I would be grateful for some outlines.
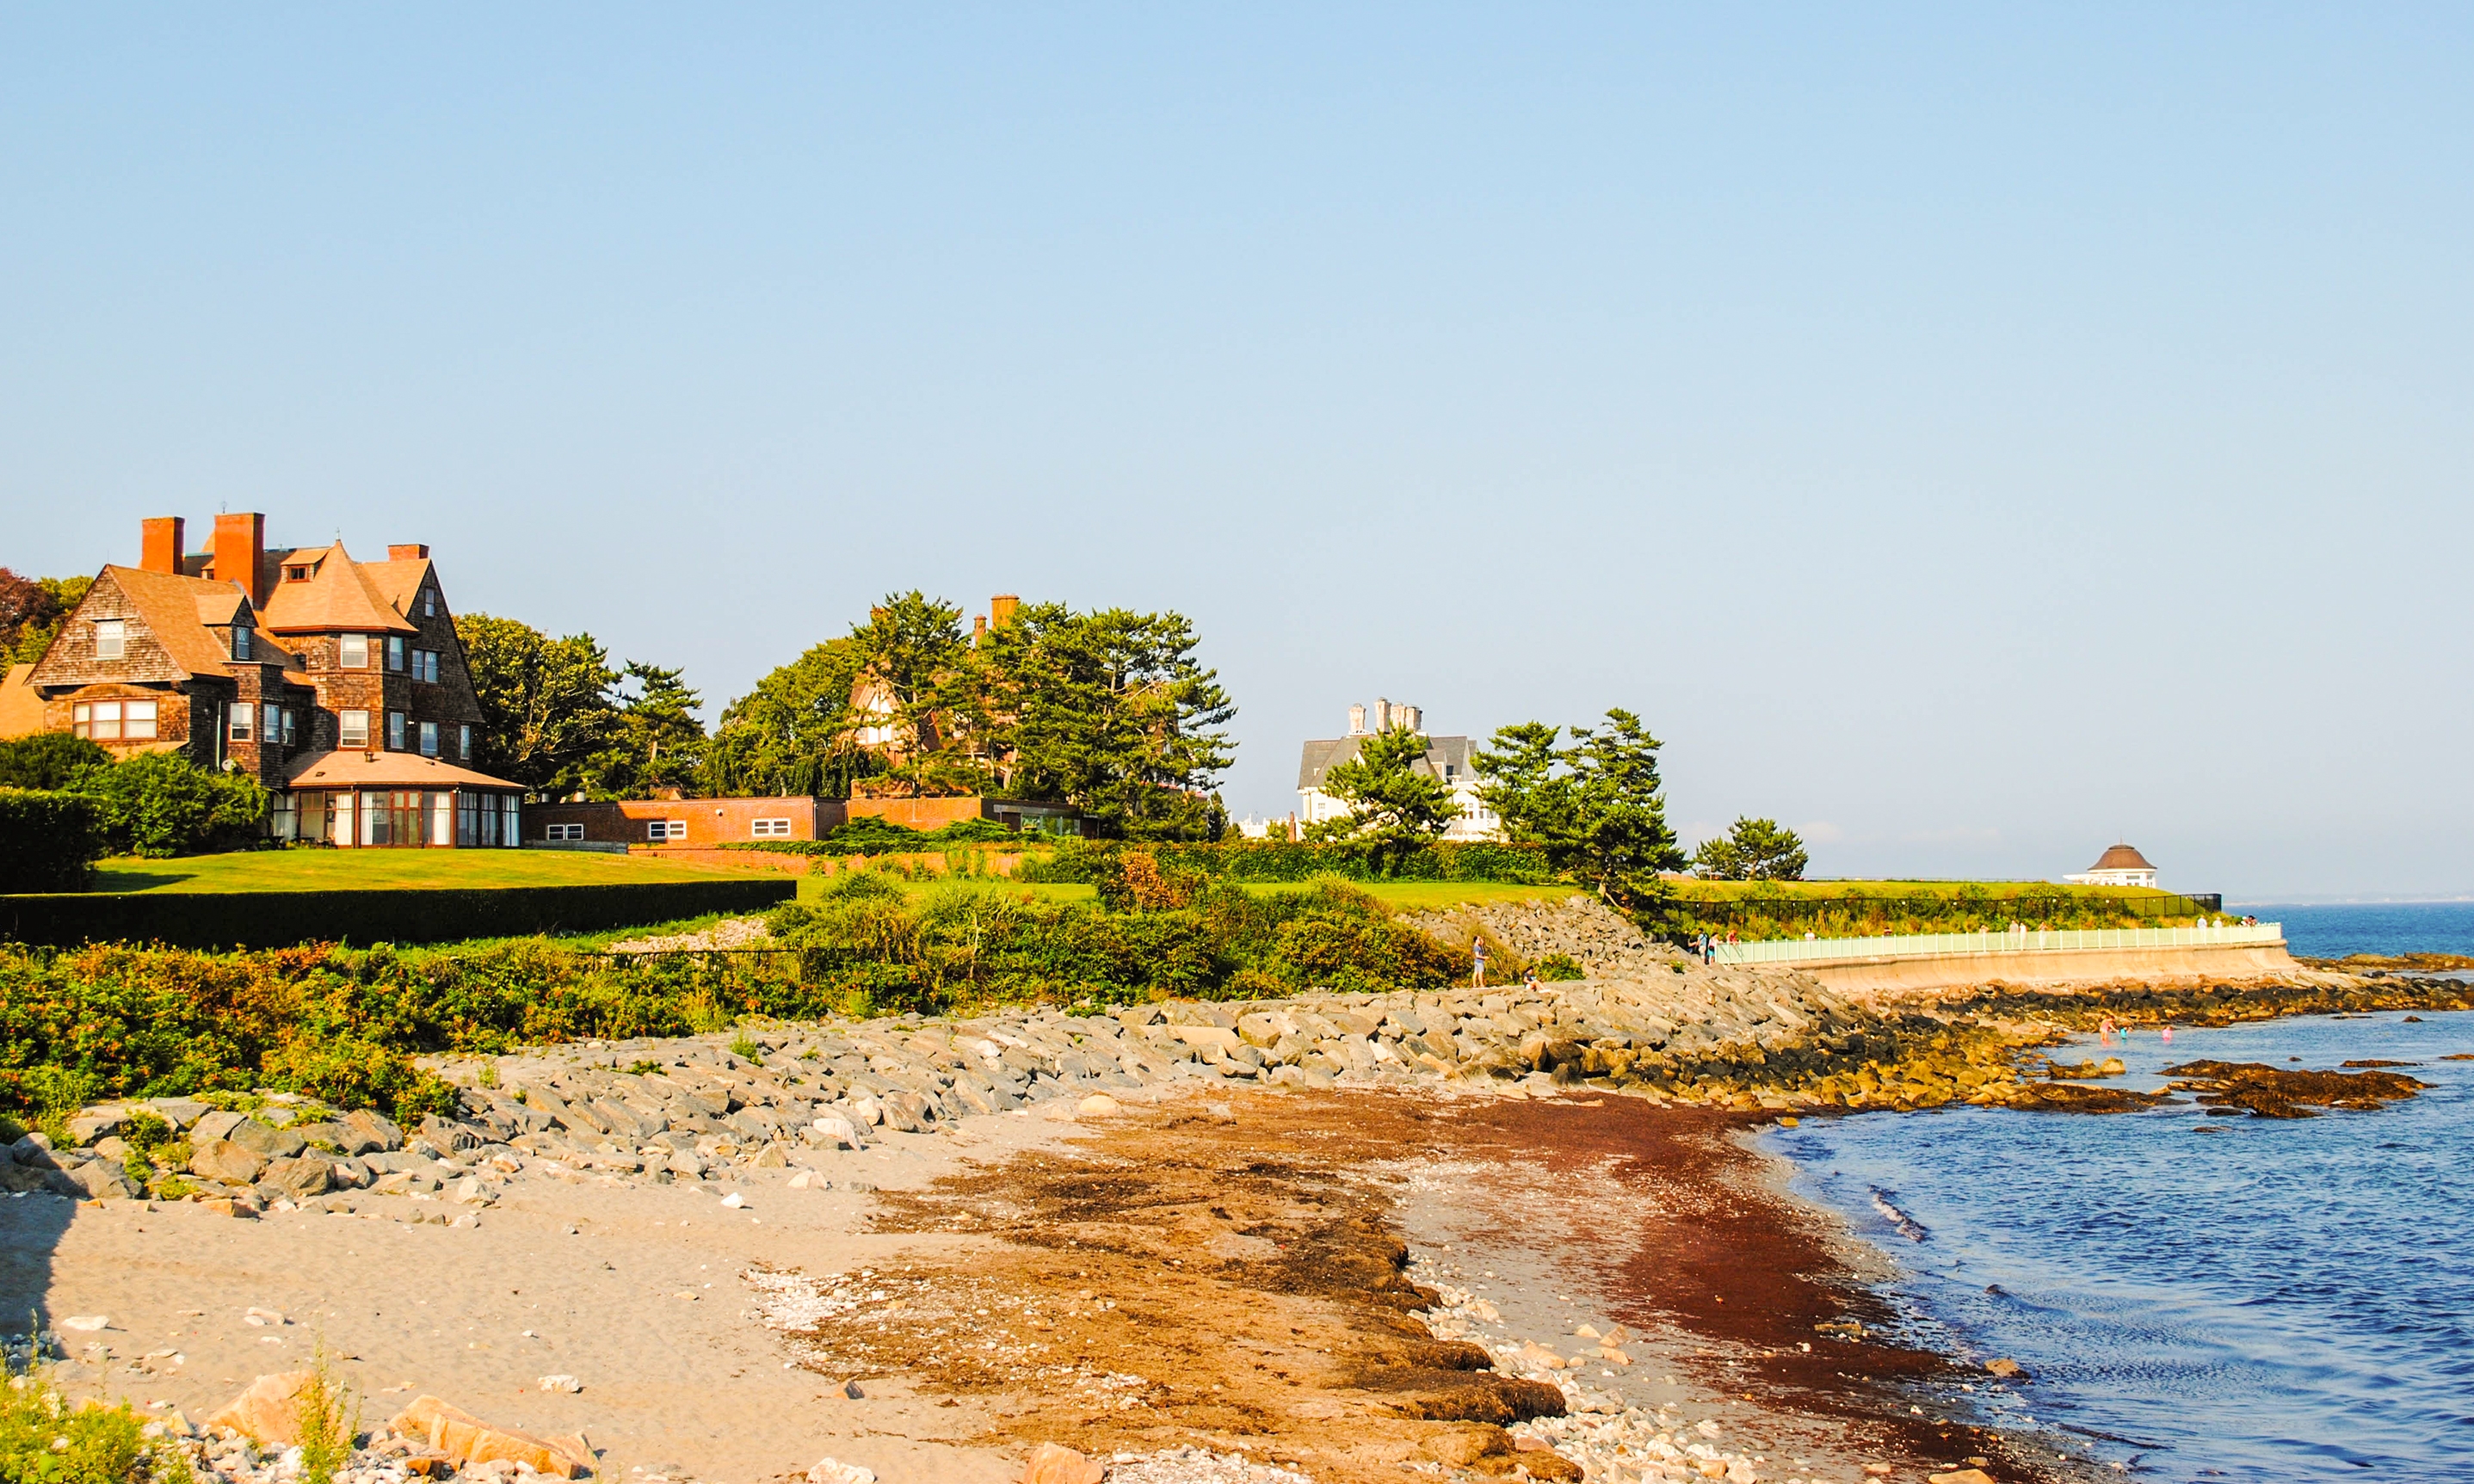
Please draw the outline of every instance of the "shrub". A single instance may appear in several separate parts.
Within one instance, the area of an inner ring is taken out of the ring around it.
[[[1148,852],[1164,872],[1191,872],[1217,879],[1255,882],[1305,882],[1324,875],[1355,880],[1477,880],[1543,883],[1555,878],[1542,853],[1535,849],[1476,842],[1435,842],[1396,855],[1365,842],[1320,843],[1232,841],[1210,845],[1165,843],[1140,846],[1069,840],[1049,854],[1027,857],[1014,874],[1022,881],[1097,883],[1111,868],[1108,862],[1127,851]]]
[[[0,787],[53,791],[65,789],[82,768],[109,765],[113,759],[109,752],[93,741],[68,732],[38,732],[0,742]]]
[[[143,1419],[127,1405],[73,1404],[43,1372],[12,1378],[0,1392],[0,1480],[32,1484],[185,1484],[194,1477],[185,1454],[176,1444],[146,1438]]]
[[[101,810],[94,800],[79,794],[0,788],[0,893],[83,891],[88,883],[91,864],[108,852]]]
[[[588,930],[678,921],[707,914],[759,912],[794,895],[796,882],[781,878],[497,888],[224,893],[158,893],[66,896],[0,896],[0,939],[64,945],[99,941],[156,942],[193,947],[245,946],[279,947],[318,941],[411,944]]]
[[[1561,982],[1579,981],[1586,977],[1585,971],[1575,959],[1566,954],[1555,953],[1547,956],[1537,964],[1538,977],[1544,982]]]
[[[164,857],[249,844],[255,839],[270,807],[266,790],[246,775],[212,773],[174,753],[140,753],[115,763],[85,767],[74,776],[71,788],[97,800],[105,838],[112,850],[150,857]]]

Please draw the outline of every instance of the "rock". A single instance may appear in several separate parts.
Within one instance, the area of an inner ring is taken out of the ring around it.
[[[230,1131],[245,1120],[243,1114],[218,1110],[203,1113],[195,1121],[189,1132],[193,1144],[202,1144],[226,1137]]]
[[[135,1198],[142,1192],[137,1185],[128,1178],[123,1167],[113,1160],[96,1159],[68,1173],[68,1179],[76,1183],[85,1196],[98,1200]]]
[[[859,1149],[863,1147],[861,1137],[851,1119],[837,1114],[821,1116],[813,1121],[813,1128],[819,1135],[844,1148]]]
[[[900,1132],[912,1133],[926,1133],[934,1131],[934,1115],[927,1099],[915,1091],[897,1089],[885,1094],[881,1102],[883,1125]]]
[[[736,1209],[743,1208],[746,1204],[743,1195],[738,1191],[733,1191],[722,1198],[719,1204],[725,1209]]]
[[[137,1106],[161,1117],[174,1132],[187,1132],[205,1115],[213,1111],[207,1104],[190,1098],[158,1098]]]
[[[451,1203],[470,1206],[486,1206],[495,1203],[495,1192],[476,1176],[467,1176],[448,1186],[444,1198]]]
[[[1100,1093],[1093,1093],[1082,1098],[1078,1105],[1078,1111],[1081,1113],[1091,1115],[1105,1115],[1121,1112],[1121,1105],[1113,1097]]]
[[[313,1155],[271,1161],[262,1171],[258,1184],[275,1186],[284,1196],[300,1202],[324,1193],[333,1185],[332,1167],[327,1161]]]
[[[224,1139],[214,1139],[195,1146],[188,1162],[188,1171],[206,1178],[235,1185],[254,1185],[268,1164],[265,1158],[236,1142]]]
[[[1980,1469],[1969,1468],[1956,1471],[1931,1473],[1928,1475],[1928,1484],[1997,1484],[1993,1477]]]
[[[291,1447],[302,1442],[303,1395],[316,1380],[312,1371],[299,1371],[263,1375],[232,1401],[205,1420],[208,1427],[231,1427],[265,1445]]]
[[[261,1209],[254,1197],[244,1195],[230,1196],[206,1197],[197,1202],[203,1209],[212,1213],[242,1219],[256,1219]]]
[[[842,1463],[828,1455],[808,1470],[804,1476],[807,1484],[875,1484],[876,1476],[872,1471],[859,1465]]]
[[[503,1460],[529,1465],[538,1472],[563,1478],[576,1477],[593,1468],[589,1450],[578,1456],[570,1440],[546,1440],[513,1430],[494,1427],[432,1396],[424,1395],[387,1424],[388,1428],[405,1436],[424,1441],[429,1449],[461,1466]]]
[[[778,1144],[769,1144],[750,1162],[756,1168],[787,1168],[788,1161],[784,1147]]]
[[[296,1157],[305,1148],[305,1140],[289,1129],[277,1129],[255,1119],[243,1119],[225,1135],[226,1139],[267,1161]]]
[[[1419,1452],[1426,1458],[1451,1468],[1468,1468],[1476,1466],[1481,1459],[1505,1456],[1513,1452],[1513,1439],[1502,1427],[1481,1424],[1451,1424],[1439,1428],[1421,1439],[1419,1444]]]
[[[1078,1451],[1051,1443],[1042,1443],[1030,1456],[1025,1465],[1020,1484],[1103,1484],[1105,1470],[1099,1462]]]
[[[877,1099],[871,1096],[862,1096],[849,1102],[849,1116],[856,1125],[863,1127],[878,1125],[884,1121],[883,1107]]]
[[[788,1183],[789,1188],[800,1189],[815,1188],[820,1189],[831,1189],[831,1181],[812,1170],[802,1170],[792,1176]]]
[[[128,1127],[127,1117],[121,1111],[114,1109],[96,1109],[84,1112],[67,1118],[67,1128],[72,1143],[81,1146],[90,1145],[101,1138],[124,1133]]]
[[[583,1387],[579,1379],[570,1375],[556,1374],[541,1376],[538,1383],[541,1390],[575,1394],[580,1393]]]
[[[402,1130],[389,1119],[368,1110],[356,1110],[347,1113],[336,1122],[352,1135],[352,1142],[339,1141],[339,1147],[349,1154],[400,1151],[405,1141]]]
[[[2014,1359],[2006,1357],[2000,1357],[1987,1362],[1984,1369],[1992,1375],[2006,1378],[2017,1377],[2025,1375],[2024,1367]]]
[[[94,1315],[90,1316],[70,1316],[58,1321],[58,1328],[80,1332],[97,1332],[109,1328],[109,1316]]]

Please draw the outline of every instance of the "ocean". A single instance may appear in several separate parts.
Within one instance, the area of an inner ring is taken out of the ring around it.
[[[1900,1275],[1887,1288],[1915,1342],[1973,1358],[2014,1357],[2032,1379],[1951,1399],[2059,1452],[2156,1480],[2474,1479],[2474,1063],[2440,1058],[2474,1051],[2474,1013],[2359,1017],[2305,1017],[2213,1030],[2179,1028],[2171,1046],[2144,1032],[2121,1048],[2135,1087],[2160,1088],[2166,1064],[2206,1058],[2327,1068],[2363,1057],[2404,1061],[2434,1089],[2377,1113],[2337,1112],[2300,1121],[2206,1117],[2192,1104],[2109,1117],[1973,1109],[1818,1120],[1763,1135],[1766,1145],[1793,1161],[1797,1193],[1834,1209],[1894,1260]]]
[[[2338,959],[2354,953],[2395,954],[2417,951],[2474,955],[2474,901],[2405,903],[2324,904],[2227,903],[2227,911],[2283,924],[2290,951],[2298,956]]]

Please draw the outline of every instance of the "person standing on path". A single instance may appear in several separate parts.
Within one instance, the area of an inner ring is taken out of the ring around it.
[[[1475,939],[1473,943],[1473,988],[1484,989],[1487,964],[1487,950],[1484,939]]]

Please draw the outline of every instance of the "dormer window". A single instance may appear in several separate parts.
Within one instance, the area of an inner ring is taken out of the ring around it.
[[[252,658],[252,632],[247,626],[235,625],[231,631],[231,656],[235,660],[246,661]]]
[[[126,628],[124,619],[97,620],[93,625],[93,634],[95,658],[99,659],[122,659],[126,654]]]
[[[311,575],[312,568],[306,564],[287,565],[284,570],[285,580],[296,582],[307,581]]]

